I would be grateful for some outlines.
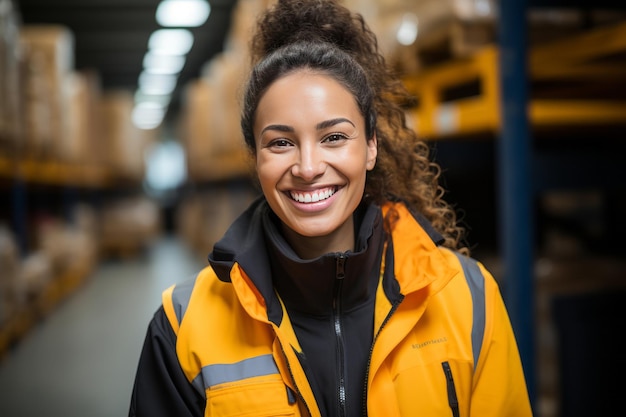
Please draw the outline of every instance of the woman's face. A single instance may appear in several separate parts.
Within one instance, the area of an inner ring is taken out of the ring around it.
[[[256,144],[256,167],[262,189],[270,206],[286,227],[285,231],[287,238],[294,247],[309,246],[312,238],[317,248],[325,247],[326,252],[352,249],[354,242],[352,215],[362,198],[365,185],[366,171],[374,168],[377,152],[376,139],[366,140],[364,120],[351,93],[329,76],[300,71],[279,79],[271,85],[260,100],[255,117],[254,131]]]

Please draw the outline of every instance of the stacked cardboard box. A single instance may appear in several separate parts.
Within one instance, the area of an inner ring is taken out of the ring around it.
[[[19,74],[20,53],[19,42],[19,22],[14,4],[11,0],[0,0],[0,152],[10,155],[16,152],[22,124],[21,119],[22,115],[20,111]]]
[[[203,192],[194,194],[184,200],[179,207],[176,220],[177,232],[186,243],[203,257],[212,250],[213,246],[223,235],[229,226],[249,205],[259,193],[248,183],[223,183]]]
[[[137,196],[119,199],[109,202],[103,207],[100,215],[99,238],[99,245],[100,253],[104,256],[113,256],[128,257],[135,256],[144,249],[160,234],[162,227],[159,206],[147,197]]]
[[[101,98],[101,88],[98,74],[94,71],[82,70],[70,73],[68,77],[67,90],[68,103],[66,108],[68,121],[67,131],[59,147],[60,157],[63,161],[71,163],[80,163],[102,165],[105,161],[101,158],[107,149],[100,137],[100,116],[97,104]]]
[[[143,178],[145,165],[144,156],[146,150],[153,138],[151,133],[138,129],[132,122],[132,112],[134,104],[134,100],[131,92],[124,90],[111,90],[103,92],[100,102],[101,134],[98,138],[102,143],[99,149],[105,149],[105,162],[108,168],[119,177],[139,184]]]
[[[66,27],[58,25],[24,25],[20,30],[20,38],[23,55],[22,74],[23,78],[22,91],[24,102],[24,138],[27,154],[34,157],[55,159],[64,154],[63,144],[68,131],[68,115],[66,111],[68,100],[67,94],[69,77],[74,68],[74,38],[72,32]]]
[[[17,291],[18,268],[20,260],[17,245],[14,237],[10,230],[4,226],[0,226],[0,269],[2,272],[0,275],[0,328],[8,319],[16,309],[17,297],[16,295]]]

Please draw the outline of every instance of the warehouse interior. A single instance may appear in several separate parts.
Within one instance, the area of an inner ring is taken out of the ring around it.
[[[256,18],[273,0],[0,0],[0,305],[0,416],[110,416],[127,414],[134,373],[147,325],[166,287],[189,278],[207,264],[206,257],[231,222],[259,194],[239,129],[239,92],[248,68],[248,39]],[[617,415],[626,382],[615,376],[626,370],[620,327],[626,317],[622,304],[626,298],[626,169],[626,5],[619,1],[501,0],[341,0],[348,8],[362,14],[377,36],[385,58],[417,100],[406,110],[407,120],[432,149],[432,158],[442,167],[441,182],[467,230],[472,255],[489,269],[501,286],[522,355],[536,417]],[[177,2],[196,8],[193,23],[160,21],[159,10]],[[183,48],[160,61],[155,44],[169,31]]]

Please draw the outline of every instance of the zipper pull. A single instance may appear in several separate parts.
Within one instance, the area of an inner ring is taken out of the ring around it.
[[[345,262],[346,258],[344,254],[338,254],[337,258],[336,259],[336,277],[339,281],[340,280],[344,279],[345,275]]]
[[[289,386],[286,386],[286,387],[288,402],[291,405],[295,404],[297,400],[296,398],[296,394],[293,392]]]

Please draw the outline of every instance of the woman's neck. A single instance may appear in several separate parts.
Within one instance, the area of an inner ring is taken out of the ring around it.
[[[342,226],[329,235],[312,237],[300,235],[289,228],[282,225],[282,231],[285,238],[298,256],[302,259],[313,259],[328,253],[345,252],[354,250],[354,222],[352,216]]]

